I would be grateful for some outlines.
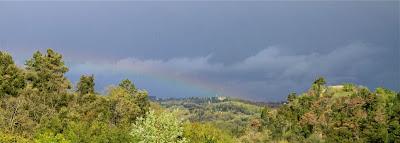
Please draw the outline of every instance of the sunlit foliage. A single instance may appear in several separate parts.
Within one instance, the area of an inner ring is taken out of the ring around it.
[[[154,111],[149,111],[145,118],[141,117],[133,124],[133,128],[130,134],[134,137],[132,142],[145,143],[183,143],[187,142],[186,138],[183,137],[183,129],[181,121],[180,121],[173,116],[173,114],[166,112],[162,112],[161,114],[157,114],[156,115]]]
[[[131,127],[138,117],[143,117],[145,112],[149,110],[149,104],[146,91],[137,89],[132,90],[120,87],[111,87],[107,95],[100,95],[95,92],[94,76],[82,76],[76,87],[76,93],[71,90],[72,85],[65,75],[69,68],[65,66],[62,55],[48,48],[45,54],[38,51],[34,53],[32,58],[27,61],[24,69],[16,66],[10,55],[4,52],[0,52],[0,138],[0,142],[28,142],[49,143],[54,142],[73,143],[78,142],[82,143],[97,142],[128,142],[132,140],[132,136],[130,135]]]

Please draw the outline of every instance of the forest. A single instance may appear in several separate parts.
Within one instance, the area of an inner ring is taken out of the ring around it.
[[[74,86],[65,75],[69,70],[64,62],[63,55],[49,48],[45,53],[37,51],[26,61],[24,66],[16,65],[11,55],[4,51],[0,51],[0,142],[9,143],[173,143],[257,143],[274,142],[278,143],[295,142],[313,143],[324,142],[355,142],[400,143],[400,93],[381,87],[371,90],[365,87],[349,83],[332,86],[322,77],[316,77],[315,81],[310,82],[310,87],[305,93],[288,93],[287,101],[277,104],[262,104],[229,97],[192,97],[176,99],[170,99],[150,100],[147,90],[136,88],[134,82],[128,79],[123,80],[108,89],[107,93],[100,93],[95,90],[95,75],[82,75],[78,83]]]

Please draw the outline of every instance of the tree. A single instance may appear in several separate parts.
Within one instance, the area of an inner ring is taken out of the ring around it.
[[[268,107],[264,107],[261,111],[261,116],[260,114],[261,122],[263,127],[268,125],[268,123],[269,125],[271,121],[270,117],[269,113],[270,115],[270,108]]]
[[[148,112],[149,111],[150,103],[148,97],[148,92],[146,91],[139,91],[134,97],[135,104],[138,105],[141,111],[140,110],[140,114],[144,114]]]
[[[30,103],[22,93],[20,96],[13,96],[6,98],[2,99],[0,102],[0,132],[12,133],[16,135],[20,135],[23,137],[29,137],[34,130],[36,125],[37,127],[37,123],[33,120],[31,116],[35,116],[30,111],[30,109],[28,105]]]
[[[395,96],[391,98],[387,106],[388,110],[388,124],[389,142],[391,142],[400,141],[400,92],[395,95]]]
[[[321,96],[323,89],[323,87],[326,83],[325,79],[322,77],[320,77],[316,79],[313,83],[313,87],[314,91],[316,91],[317,96]]]
[[[132,129],[131,134],[134,138],[132,142],[145,143],[183,143],[187,142],[186,138],[183,137],[183,130],[181,121],[177,120],[173,115],[172,113],[164,112],[158,115],[153,111],[149,111],[145,118],[141,117],[137,120]]]
[[[94,94],[95,90],[94,88],[95,84],[94,81],[94,77],[93,75],[89,76],[82,75],[80,78],[80,79],[77,85],[77,91],[80,95],[89,94]]]
[[[354,84],[350,83],[346,83],[344,84],[343,85],[343,91],[348,92],[352,92],[353,91],[355,87]]]
[[[28,71],[28,80],[31,85],[36,88],[41,92],[46,93],[65,93],[67,89],[71,88],[70,81],[63,75],[69,70],[65,65],[61,54],[55,52],[51,49],[47,49],[47,54],[43,55],[42,53],[38,51],[32,55],[34,56],[26,62],[26,68]]]
[[[5,96],[14,96],[18,95],[20,91],[24,88],[25,84],[24,76],[24,72],[16,66],[12,58],[8,53],[2,52],[0,50],[0,97]]]
[[[287,98],[287,101],[290,102],[294,101],[296,98],[297,97],[295,92],[293,92],[289,94]]]
[[[137,90],[134,84],[128,79],[125,79],[121,81],[119,85],[121,87],[126,90],[132,95],[134,95],[137,91]]]
[[[43,54],[39,52],[34,53],[32,58],[26,61],[26,70],[20,69],[15,65],[10,55],[6,53],[0,52],[0,142],[92,142],[127,142],[133,140],[130,134],[132,122],[133,124],[138,117],[143,117],[148,108],[147,91],[137,90],[130,81],[124,82],[124,86],[113,88],[108,96],[99,96],[94,94],[94,76],[82,76],[77,86],[76,94],[72,91],[68,90],[71,87],[68,79],[64,76],[68,69],[65,65],[61,55],[48,48],[47,53]],[[76,96],[78,94],[83,96]]]
[[[119,87],[120,87],[128,92],[130,96],[134,97],[135,104],[138,105],[141,110],[140,114],[144,114],[148,112],[148,109],[150,105],[148,98],[148,92],[143,90],[138,90],[135,86],[129,79],[125,79],[120,82]]]
[[[321,85],[325,85],[326,83],[325,79],[323,78],[325,77],[321,77],[317,78],[314,82],[314,84]]]

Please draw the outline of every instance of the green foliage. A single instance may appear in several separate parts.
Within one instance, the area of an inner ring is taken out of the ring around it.
[[[295,100],[297,96],[295,92],[293,92],[289,94],[287,98],[287,101],[290,102],[294,101]]]
[[[347,92],[351,92],[354,91],[355,87],[355,85],[351,83],[346,83],[344,84],[343,85],[343,91]]]
[[[314,94],[318,95],[316,96],[321,96],[324,89],[324,85],[326,84],[325,78],[321,77],[317,78],[313,83],[312,87],[312,91],[314,91]]]
[[[325,85],[326,83],[326,81],[324,77],[318,77],[314,82],[313,84],[321,85]]]
[[[171,113],[163,112],[161,114],[157,114],[153,111],[149,111],[145,118],[142,117],[137,120],[135,124],[133,124],[133,128],[130,134],[134,137],[133,138],[132,142],[147,143],[182,143],[187,142],[186,138],[183,137],[183,130],[181,121],[177,120]]]
[[[148,112],[148,110],[145,110],[149,108],[150,104],[148,100],[148,92],[144,90],[140,90],[136,89],[135,85],[128,79],[125,79],[124,81],[123,79],[119,85],[119,87],[125,90],[129,96],[134,98],[135,104],[139,106],[140,109],[142,109],[140,112],[140,114],[144,114]]]
[[[191,122],[197,122],[208,123],[213,124],[213,126],[228,133],[230,135],[235,138],[240,136],[245,133],[246,130],[252,119],[259,117],[259,113],[262,108],[259,106],[238,100],[227,98],[210,97],[198,98],[194,98],[175,99],[161,101],[161,105],[171,110],[178,109],[182,110],[184,113],[181,117]]]
[[[249,130],[246,130],[245,134],[238,139],[238,142],[243,143],[260,143],[271,142],[271,135],[270,137],[271,132],[270,131],[266,129],[262,131],[260,131],[252,129],[247,129]]]
[[[32,142],[42,143],[61,142],[99,143],[128,142],[132,140],[131,131],[131,124],[135,122],[138,117],[143,117],[145,112],[149,110],[149,102],[147,98],[147,92],[135,88],[135,92],[119,87],[111,88],[108,95],[99,95],[94,92],[94,80],[93,76],[82,76],[77,86],[77,92],[70,91],[70,82],[64,75],[68,70],[64,63],[61,55],[50,49],[44,54],[37,52],[26,63],[26,69],[19,69],[14,63],[10,55],[0,52],[0,94],[0,142],[15,142],[19,143]]]
[[[80,78],[80,79],[77,85],[77,91],[80,95],[89,94],[94,94],[95,90],[94,88],[95,84],[94,81],[94,77],[93,75],[89,76],[82,75]]]
[[[120,87],[124,89],[129,93],[133,95],[134,94],[138,91],[137,90],[134,84],[128,79],[126,79],[122,80],[119,84],[119,88]]]
[[[12,134],[8,134],[6,133],[0,132],[0,142],[3,143],[27,143],[31,142],[27,139],[21,136]]]
[[[109,124],[109,123],[97,121],[93,121],[95,122],[72,122],[68,124],[68,126],[63,133],[67,139],[71,140],[71,142],[89,143],[93,142],[100,143],[115,143],[128,142],[132,139],[130,135],[129,134],[129,130],[130,130],[129,126],[125,127],[121,126],[114,126]]]
[[[275,111],[267,109],[262,110],[261,117],[265,129],[270,130],[272,135],[273,140],[279,140],[283,139],[292,142],[394,142],[398,140],[399,126],[398,122],[399,118],[398,101],[396,101],[396,96],[394,92],[387,89],[378,88],[375,93],[370,91],[366,88],[346,85],[344,91],[340,90],[333,91],[335,96],[328,96],[329,92],[320,92],[320,96],[313,96],[314,92],[310,92],[297,97]],[[325,82],[313,82],[314,90],[318,90],[317,85]],[[347,92],[342,96],[336,96],[336,92]]]
[[[192,123],[186,123],[184,126],[184,137],[186,137],[192,143],[230,143],[234,142],[234,138],[228,134],[227,133],[227,132],[214,127],[215,126],[210,123],[201,123],[196,122]]]
[[[388,118],[388,136],[389,134],[388,141],[391,142],[396,142],[400,141],[400,92],[394,96],[390,97],[390,98],[386,106],[387,108]]]
[[[37,135],[34,140],[35,143],[71,143],[71,141],[65,139],[63,135],[61,134],[57,134],[50,132],[45,132],[41,134],[39,134]]]
[[[53,51],[52,49],[48,49],[46,54],[43,55],[42,53],[38,51],[34,53],[33,57],[26,62],[26,68],[28,72],[28,80],[32,87],[37,89],[43,93],[50,94],[56,94],[65,93],[71,86],[69,81],[64,75],[68,70],[64,63],[62,59],[62,55]]]
[[[116,125],[126,124],[130,124],[134,122],[136,118],[140,117],[138,116],[143,116],[142,111],[138,105],[136,103],[134,96],[130,95],[125,89],[119,87],[115,87],[115,88],[110,89],[109,93],[110,99],[111,122]]]
[[[24,88],[25,84],[24,75],[23,71],[16,66],[12,58],[8,53],[2,52],[0,50],[0,97],[3,96],[14,96],[18,95],[20,91]]]

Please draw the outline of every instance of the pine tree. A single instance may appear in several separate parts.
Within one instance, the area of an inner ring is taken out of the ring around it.
[[[28,71],[28,77],[29,83],[31,83],[33,87],[44,93],[65,93],[67,89],[71,88],[70,81],[63,75],[69,70],[65,65],[61,54],[55,52],[51,49],[47,49],[47,54],[44,55],[38,51],[32,55],[34,56],[26,62],[26,68]]]
[[[135,85],[128,79],[127,79],[120,81],[119,87],[123,88],[124,89],[134,98],[135,104],[139,106],[141,110],[140,114],[143,115],[148,112],[148,109],[150,105],[148,98],[148,93],[149,92],[136,89]]]
[[[94,86],[95,86],[94,80],[94,76],[93,75],[89,76],[82,75],[80,78],[80,79],[77,85],[77,90],[78,94],[82,95],[87,94],[94,94],[95,92]]]
[[[121,87],[126,90],[131,94],[134,95],[137,91],[137,90],[134,84],[128,79],[125,79],[121,81],[119,85]]]
[[[24,88],[25,84],[24,76],[24,72],[16,66],[12,58],[12,56],[7,53],[3,52],[0,51],[0,97],[5,96],[14,96],[18,95],[19,91],[20,91]]]

